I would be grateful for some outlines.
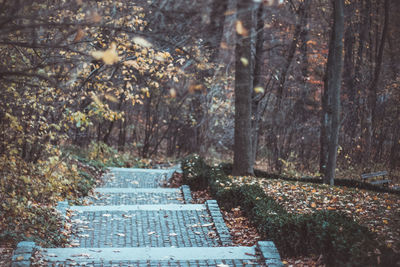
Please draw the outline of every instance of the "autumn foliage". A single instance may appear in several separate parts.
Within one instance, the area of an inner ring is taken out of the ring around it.
[[[97,1],[70,0],[0,0],[0,240],[34,239],[40,243],[62,243],[66,236],[59,232],[60,223],[54,210],[56,201],[67,199],[72,201],[88,192],[95,182],[96,171],[107,166],[145,166],[152,157],[180,157],[190,153],[199,153],[207,157],[226,160],[231,159],[234,142],[234,34],[251,39],[251,55],[239,58],[238,62],[247,69],[253,83],[247,89],[251,94],[251,126],[246,136],[252,135],[255,161],[274,174],[295,176],[295,180],[283,182],[272,190],[261,190],[258,181],[235,179],[197,159],[186,160],[185,181],[195,189],[210,186],[216,197],[229,208],[240,203],[265,237],[271,235],[285,254],[322,253],[326,262],[341,263],[347,255],[355,261],[379,261],[376,252],[368,250],[377,247],[370,227],[385,229],[393,223],[385,217],[368,225],[369,231],[338,212],[340,197],[325,206],[318,194],[314,187],[298,190],[285,182],[299,182],[302,175],[319,176],[322,95],[327,61],[332,9],[331,0],[255,1],[251,26],[237,19],[234,5],[228,0],[179,1],[175,0],[150,1],[110,0]],[[398,179],[400,126],[399,46],[399,17],[400,7],[396,1],[345,1],[344,50],[344,68],[341,99],[342,107],[338,154],[338,175],[349,179],[336,181],[336,185],[372,189],[356,180],[362,172],[387,169],[394,180]],[[290,198],[288,190],[292,196],[310,196],[311,200],[295,208],[303,211],[292,214],[286,210]],[[359,207],[350,210],[358,215],[367,209]],[[394,203],[385,201],[386,212]],[[369,201],[381,203],[371,195]],[[349,248],[349,243],[357,243],[354,249]],[[307,245],[299,246],[304,238]],[[332,246],[331,240],[341,245]],[[264,181],[264,188],[271,185]]]

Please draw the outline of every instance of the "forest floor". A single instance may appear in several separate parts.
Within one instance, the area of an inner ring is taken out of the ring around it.
[[[385,243],[387,247],[391,247],[398,253],[400,253],[400,195],[375,192],[353,188],[340,187],[317,184],[287,181],[276,179],[266,179],[251,177],[231,177],[236,183],[257,183],[261,185],[267,194],[272,197],[289,212],[294,213],[311,213],[317,210],[336,210],[347,214],[352,217],[361,224],[366,226],[372,231],[376,233],[379,241]],[[240,206],[228,211],[222,211],[226,223],[231,232],[233,240],[236,245],[251,246],[261,239],[255,227],[248,220],[240,209]],[[321,255],[314,255],[307,257],[283,258],[282,260],[285,266],[324,266]],[[203,203],[212,197],[207,189],[202,191],[193,191],[192,195],[195,203]],[[174,176],[172,182],[172,186],[179,186],[181,183],[179,174]]]
[[[231,177],[237,183],[257,183],[263,188],[267,195],[273,198],[290,213],[311,213],[317,210],[334,210],[342,212],[350,216],[359,223],[368,227],[371,231],[376,233],[379,242],[385,243],[387,247],[393,248],[396,253],[400,253],[400,195],[375,192],[353,188],[341,187],[299,182],[293,182],[276,179],[266,179],[251,177]],[[318,256],[311,258],[285,259],[288,265],[301,266],[318,266],[321,264]]]

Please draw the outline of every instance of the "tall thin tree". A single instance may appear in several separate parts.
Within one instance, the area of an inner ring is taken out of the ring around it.
[[[324,92],[322,99],[322,108],[323,110],[321,122],[321,172],[324,176],[324,183],[333,185],[334,183],[339,135],[340,123],[340,91],[342,78],[343,60],[343,55],[344,15],[344,0],[333,0],[333,23],[329,48],[328,59],[325,77]]]
[[[251,120],[252,75],[251,70],[251,43],[252,9],[253,1],[249,0],[237,1],[236,41],[235,56],[235,119],[234,142],[234,156],[233,175],[242,175],[253,174],[252,146],[251,129],[252,129]]]

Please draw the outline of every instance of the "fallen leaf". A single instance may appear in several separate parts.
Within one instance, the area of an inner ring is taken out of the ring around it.
[[[91,53],[92,57],[93,57],[98,60],[102,60],[106,65],[111,65],[119,61],[119,57],[117,52],[116,49],[116,44],[114,41],[107,50],[103,51],[92,51]]]
[[[90,256],[91,255],[86,253],[82,253],[80,254],[74,254],[70,256],[73,257],[84,257],[89,258]]]
[[[136,60],[128,60],[122,63],[127,66],[131,66],[135,68],[135,69],[139,69],[140,67]]]
[[[90,19],[91,22],[97,23],[101,21],[102,19],[102,17],[97,13],[99,12],[93,12],[95,13],[91,14]]]
[[[23,256],[19,256],[18,257],[17,256],[15,260],[17,261],[21,261],[25,259],[24,258]]]

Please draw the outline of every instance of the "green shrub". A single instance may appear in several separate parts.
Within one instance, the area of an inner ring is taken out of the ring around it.
[[[208,185],[210,167],[206,164],[202,158],[197,155],[193,155],[185,158],[182,165],[183,175],[183,183],[188,185],[194,190],[205,189]]]
[[[89,191],[92,189],[95,184],[96,180],[95,179],[92,175],[85,171],[81,170],[79,170],[80,178],[81,178],[78,183],[77,188],[78,192],[80,192],[80,197],[84,197],[88,195]]]
[[[225,174],[230,165],[221,165],[217,167],[209,167],[200,156],[190,156],[182,162],[183,174],[183,181],[195,189],[209,187],[212,194],[221,206],[227,209],[240,206],[247,216],[257,228],[263,239],[273,240],[283,256],[316,255],[323,255],[324,262],[329,266],[378,266],[378,255],[373,252],[379,247],[381,254],[379,262],[383,265],[394,264],[398,258],[393,251],[379,246],[375,239],[375,235],[365,227],[358,224],[351,218],[342,213],[334,211],[320,211],[310,214],[295,214],[289,213],[272,198],[266,195],[262,187],[256,184],[246,184],[240,185],[232,183],[230,178]]]

